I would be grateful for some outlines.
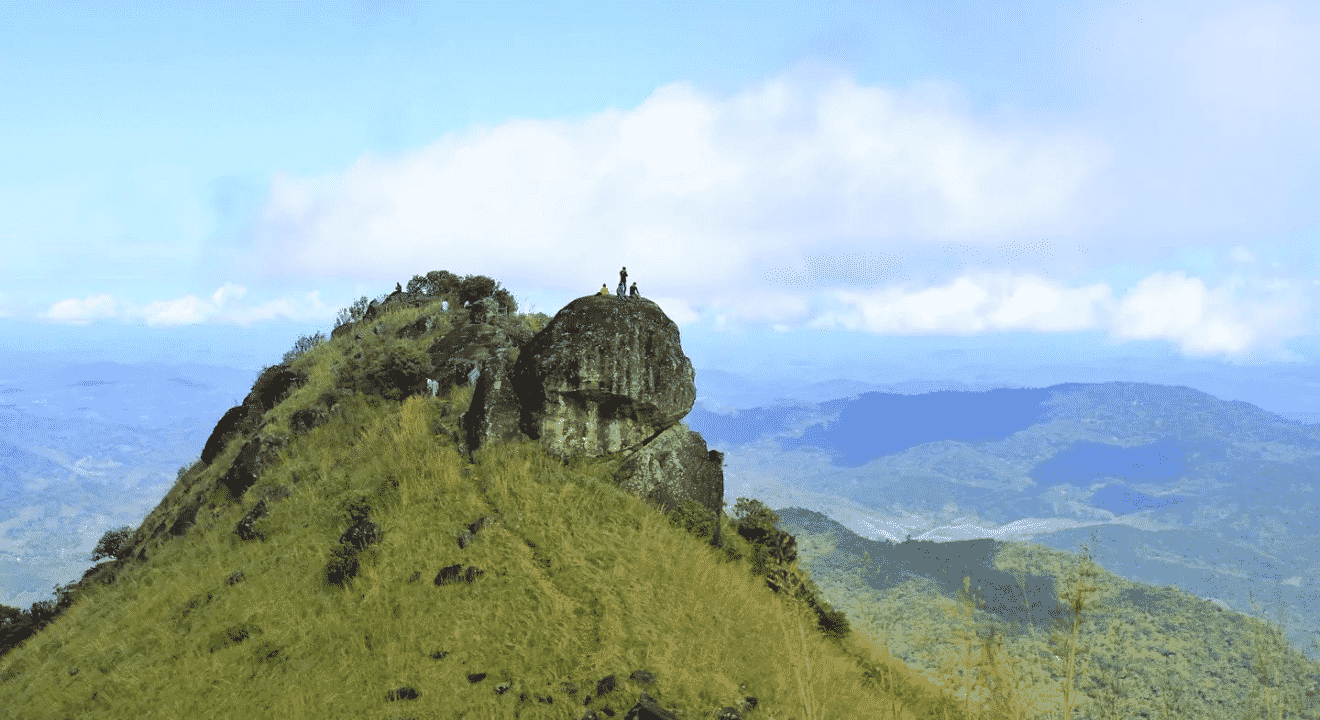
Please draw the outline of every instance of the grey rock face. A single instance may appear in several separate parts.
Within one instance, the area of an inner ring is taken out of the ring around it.
[[[694,370],[682,351],[678,328],[655,303],[645,299],[624,301],[613,296],[586,296],[570,302],[535,337],[515,345],[489,326],[466,326],[450,333],[433,347],[432,358],[447,357],[448,376],[440,384],[458,383],[463,372],[476,371],[474,395],[464,422],[467,450],[472,451],[485,444],[522,437],[538,440],[547,450],[562,457],[598,457],[621,452],[624,459],[614,478],[624,489],[656,503],[669,513],[691,500],[722,517],[723,501],[722,455],[709,451],[702,437],[679,423],[695,402]],[[719,545],[718,531],[711,543]]]
[[[637,448],[677,422],[691,410],[695,400],[694,369],[681,348],[678,328],[653,301],[624,301],[611,296],[586,296],[570,302],[524,347],[514,371],[514,381],[522,412],[522,431],[555,454],[597,456]]]
[[[642,445],[625,457],[615,476],[621,487],[637,496],[657,502],[667,512],[671,512],[689,500],[697,502],[713,512],[721,513],[723,504],[722,454],[708,450],[703,437],[681,424],[677,424],[665,430],[653,440]]]
[[[516,339],[499,326],[487,324],[470,324],[455,328],[436,340],[428,350],[439,392],[444,392],[455,385],[475,383],[483,363],[488,359],[495,356],[510,358],[516,353],[518,343]]]
[[[468,448],[474,448],[486,442],[508,440],[520,437],[520,412],[512,378],[512,371],[518,350],[499,346],[480,365],[472,398],[463,420]]]

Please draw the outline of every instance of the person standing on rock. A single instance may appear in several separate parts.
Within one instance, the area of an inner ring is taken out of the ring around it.
[[[635,281],[631,286],[629,294],[629,299],[639,299],[640,295],[637,289]]]
[[[620,299],[624,299],[627,286],[626,277],[627,279],[626,265],[621,269],[620,276],[620,282],[618,288],[618,296]]]
[[[601,290],[596,295],[603,296],[609,296],[610,293],[608,292],[607,285],[603,283]]]

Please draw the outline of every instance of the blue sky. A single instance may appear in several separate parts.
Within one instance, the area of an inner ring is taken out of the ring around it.
[[[1312,3],[743,2],[570,4],[342,3],[0,3],[0,350],[91,360],[201,362],[253,369],[278,360],[300,335],[331,328],[338,309],[434,268],[496,277],[528,307],[552,313],[571,299],[617,283],[619,266],[680,325],[693,364],[776,383],[846,378],[883,384],[923,378],[1031,386],[1116,379],[1181,384],[1278,411],[1320,411],[1315,375],[1320,111],[1320,8]]]

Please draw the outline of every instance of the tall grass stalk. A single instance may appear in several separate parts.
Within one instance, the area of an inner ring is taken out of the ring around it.
[[[805,634],[799,617],[800,638],[802,645],[802,656],[806,671],[806,681],[804,685],[801,668],[795,662],[794,671],[799,687],[805,714],[807,720],[813,720],[815,716],[813,710],[815,706],[814,691],[808,694],[807,687],[812,687],[810,661],[805,640]],[[785,635],[788,636],[788,629],[784,628]]]
[[[1084,545],[1073,572],[1059,598],[1069,608],[1069,617],[1064,620],[1068,625],[1064,639],[1064,655],[1066,659],[1066,672],[1060,720],[1071,720],[1075,701],[1074,686],[1079,652],[1086,652],[1079,647],[1081,626],[1084,612],[1093,606],[1090,595],[1097,591],[1097,586],[1091,581],[1100,576],[1091,558],[1089,548]]]

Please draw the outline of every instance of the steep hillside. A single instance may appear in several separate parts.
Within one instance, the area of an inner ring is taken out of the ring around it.
[[[516,315],[494,292],[463,298],[458,288],[426,287],[415,278],[408,290],[359,310],[326,341],[303,339],[285,362],[264,371],[244,403],[224,415],[197,461],[139,527],[105,544],[110,556],[68,591],[53,619],[0,659],[0,718],[198,718],[713,717],[960,717],[951,698],[852,636],[843,617],[823,602],[795,563],[794,538],[773,528],[774,515],[754,501],[740,499],[731,518],[723,516],[719,458],[680,422],[691,405],[691,372],[663,315],[613,299],[579,299],[554,319]],[[645,314],[656,327],[609,323],[600,312]],[[631,362],[617,361],[622,348],[638,348]],[[594,336],[582,323],[606,328]]]

